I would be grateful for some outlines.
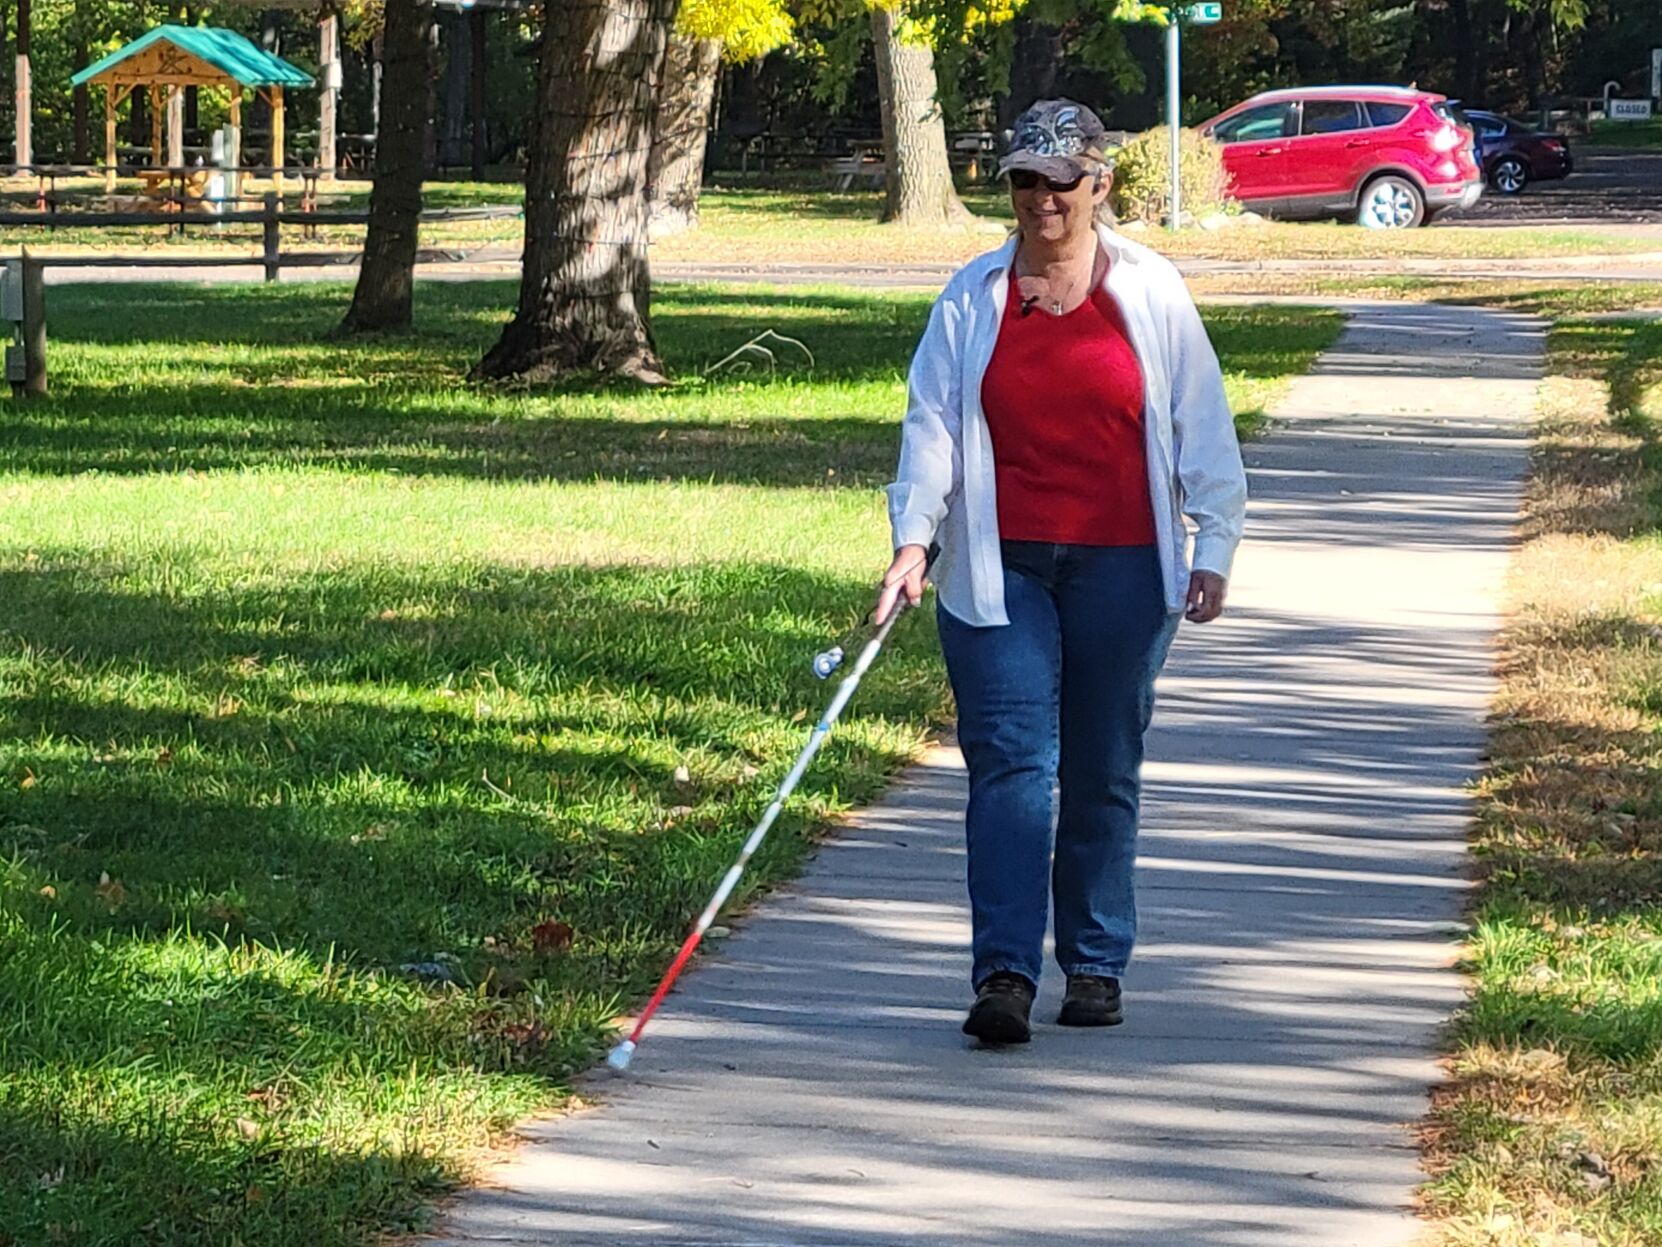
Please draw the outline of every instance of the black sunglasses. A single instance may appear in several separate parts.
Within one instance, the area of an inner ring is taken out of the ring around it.
[[[1068,181],[1058,181],[1041,175],[1034,170],[1011,170],[1008,176],[1013,189],[1024,191],[1034,190],[1042,181],[1047,190],[1053,193],[1066,193],[1075,190],[1085,178],[1083,173]]]

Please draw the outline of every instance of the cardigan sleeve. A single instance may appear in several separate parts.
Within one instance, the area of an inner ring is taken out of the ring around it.
[[[946,514],[949,498],[962,482],[962,417],[960,385],[963,317],[954,283],[936,300],[909,369],[907,410],[902,424],[901,447],[896,479],[886,490],[894,549],[907,545],[929,546]]]

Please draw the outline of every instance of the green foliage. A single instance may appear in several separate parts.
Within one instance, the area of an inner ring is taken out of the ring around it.
[[[677,30],[696,39],[717,39],[723,43],[723,57],[731,63],[741,63],[754,60],[791,41],[796,24],[781,0],[683,0],[677,15]]]
[[[1170,208],[1170,159],[1168,127],[1157,127],[1138,136],[1121,148],[1117,154],[1111,204],[1117,218],[1155,223],[1165,218]],[[1183,130],[1180,135],[1179,180],[1184,212],[1198,216],[1223,209],[1228,202],[1221,146],[1193,130]]]

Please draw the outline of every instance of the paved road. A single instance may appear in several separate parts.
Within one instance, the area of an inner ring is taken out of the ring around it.
[[[1489,193],[1474,209],[1446,217],[1447,225],[1546,224],[1560,223],[1641,224],[1662,222],[1662,151],[1627,152],[1601,151],[1572,143],[1572,151],[1578,170],[1565,180],[1532,184],[1520,196],[1510,197]]]
[[[1513,528],[1543,336],[1540,323],[1478,310],[1397,305],[1356,309],[1350,330],[1282,407],[1280,428],[1249,450],[1254,500],[1230,618],[1180,637],[1153,735],[1141,873],[1145,940],[1128,982],[1128,1023],[1113,1032],[1070,1032],[1044,1024],[1027,1050],[972,1050],[956,1029],[968,994],[960,822],[964,782],[957,754],[941,748],[816,859],[800,883],[769,903],[674,995],[626,1080],[595,1079],[592,1110],[530,1129],[532,1144],[454,1209],[443,1243],[632,1247],[892,1247],[896,1244],[1055,1247],[1376,1247],[1407,1242],[1416,1226],[1406,1210],[1419,1172],[1410,1126],[1424,1111],[1437,1027],[1463,997],[1455,956],[1470,778],[1482,757],[1497,595]],[[1037,1016],[1053,1017],[1058,988],[1047,982]]]

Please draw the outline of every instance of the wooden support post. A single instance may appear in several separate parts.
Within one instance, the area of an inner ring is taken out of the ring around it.
[[[151,164],[155,169],[163,166],[163,87],[154,84],[148,91],[150,111],[151,133]]]
[[[266,192],[263,201],[264,219],[262,223],[263,258],[265,278],[266,282],[278,282],[280,273],[280,224],[279,219],[280,201],[276,192]]]
[[[485,76],[487,71],[487,13],[481,9],[475,9],[468,14],[470,34],[469,108],[471,137],[471,172],[475,179],[483,178],[487,152]]]
[[[169,87],[166,113],[168,166],[172,168],[184,167],[184,87],[177,85]]]
[[[230,161],[234,171],[231,177],[231,196],[235,207],[240,205],[236,202],[241,200],[243,175],[241,171],[242,161],[241,141],[242,121],[241,113],[242,97],[242,88],[240,84],[233,84],[230,89],[229,120],[231,131],[231,142]]]
[[[105,194],[113,194],[115,188],[117,153],[117,128],[116,111],[119,104],[118,89],[114,83],[105,83],[105,151],[104,156],[106,168],[104,174]]]
[[[333,12],[324,13],[320,23],[320,112],[319,143],[317,164],[323,178],[333,179],[337,166],[337,107],[341,76],[339,53],[339,19]]]
[[[18,0],[15,71],[15,124],[14,163],[20,166],[33,165],[32,140],[31,0]]]
[[[273,86],[268,93],[271,109],[271,146],[270,161],[273,171],[273,188],[277,196],[281,197],[283,190],[283,178],[282,169],[285,163],[285,135],[284,94],[282,86]]]

